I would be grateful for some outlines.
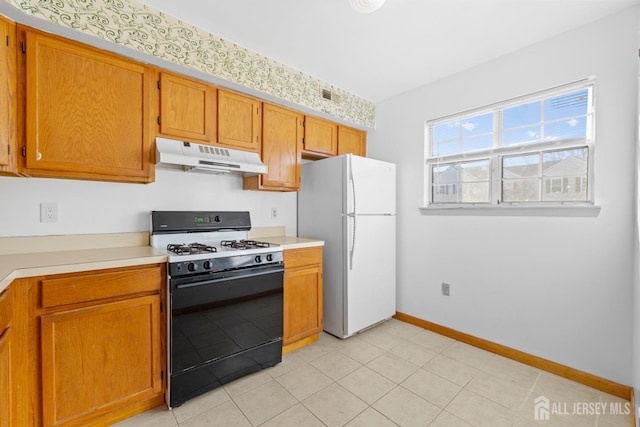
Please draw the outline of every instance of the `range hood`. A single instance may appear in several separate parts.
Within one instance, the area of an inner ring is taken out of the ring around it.
[[[267,166],[262,163],[257,153],[207,145],[165,138],[156,137],[156,164],[171,167],[179,167],[186,171],[198,171],[222,174],[227,173],[238,173],[247,176],[252,175],[263,174],[267,172]]]

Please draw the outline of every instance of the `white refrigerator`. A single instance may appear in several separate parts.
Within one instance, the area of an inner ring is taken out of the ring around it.
[[[302,164],[301,190],[298,195],[298,236],[324,240],[323,263],[323,330],[340,338],[346,338],[394,315],[396,308],[395,238],[396,234],[396,169],[395,164],[348,154]]]

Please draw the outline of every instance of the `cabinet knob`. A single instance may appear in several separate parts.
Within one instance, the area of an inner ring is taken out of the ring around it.
[[[38,160],[38,161],[42,159],[42,155],[41,152],[38,151],[36,155],[36,160]]]

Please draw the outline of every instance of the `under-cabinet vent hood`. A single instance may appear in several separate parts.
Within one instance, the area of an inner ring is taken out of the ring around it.
[[[257,153],[189,142],[157,137],[156,142],[156,164],[172,167],[180,167],[186,171],[198,171],[214,173],[239,173],[246,176],[251,175],[263,174],[267,172],[267,166],[262,163]]]

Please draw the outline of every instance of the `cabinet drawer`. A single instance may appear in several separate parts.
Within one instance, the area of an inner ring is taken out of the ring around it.
[[[11,293],[11,289],[7,288],[2,292],[0,294],[0,333],[11,323],[12,315]]]
[[[321,246],[306,248],[285,250],[283,255],[285,267],[286,269],[309,265],[318,264],[322,264],[322,246]]]
[[[123,270],[107,270],[42,279],[42,306],[46,308],[82,302],[93,301],[146,292],[151,292],[159,290],[164,279],[164,265],[155,265],[154,266]]]

